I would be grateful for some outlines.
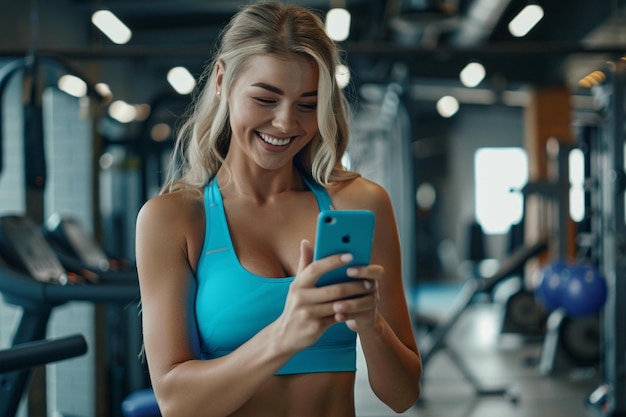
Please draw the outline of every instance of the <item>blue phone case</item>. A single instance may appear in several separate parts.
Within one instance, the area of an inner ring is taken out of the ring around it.
[[[317,260],[332,255],[342,253],[349,253],[353,254],[353,260],[348,264],[322,275],[318,281],[317,286],[329,285],[354,280],[346,275],[346,269],[351,266],[369,265],[373,241],[375,218],[374,213],[368,210],[326,210],[319,213],[317,224],[317,232],[313,259]]]

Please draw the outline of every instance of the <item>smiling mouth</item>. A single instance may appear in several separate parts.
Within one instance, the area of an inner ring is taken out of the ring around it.
[[[293,138],[294,137],[285,138],[279,139],[281,138],[276,138],[260,132],[257,132],[260,138],[265,142],[274,146],[285,146],[289,144]]]

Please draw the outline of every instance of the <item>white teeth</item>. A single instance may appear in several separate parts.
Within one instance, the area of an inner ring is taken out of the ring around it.
[[[275,146],[283,146],[288,144],[291,140],[291,138],[282,139],[278,139],[267,135],[262,133],[259,133],[259,135],[265,142]]]

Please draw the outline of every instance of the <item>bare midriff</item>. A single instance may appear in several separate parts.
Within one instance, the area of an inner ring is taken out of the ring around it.
[[[354,388],[355,374],[351,372],[338,372],[336,373],[317,373],[275,376],[268,380],[248,402],[234,413],[230,417],[351,417],[355,416],[354,401]]]

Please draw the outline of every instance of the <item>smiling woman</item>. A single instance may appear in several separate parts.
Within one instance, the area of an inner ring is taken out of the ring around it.
[[[394,213],[387,191],[340,165],[348,144],[348,106],[334,75],[339,61],[336,45],[326,36],[321,20],[305,8],[264,2],[243,8],[226,27],[218,53],[207,69],[206,82],[180,132],[173,164],[180,163],[160,195],[147,202],[138,216],[136,256],[140,280],[145,348],[154,390],[163,416],[196,414],[199,409],[207,416],[276,416],[347,417],[355,415],[354,392],[356,366],[356,339],[359,335],[372,391],[391,408],[399,412],[415,404],[420,392],[421,364],[406,304],[401,274],[400,249]],[[350,262],[353,254],[345,253],[312,260],[318,212],[330,209],[370,210],[377,217],[370,265],[348,267],[344,283],[316,286],[319,277]]]
[[[232,169],[238,170],[234,165],[238,163],[248,164],[247,158],[254,160],[259,166],[268,169],[275,169],[287,164],[291,165],[294,158],[313,138],[317,132],[317,116],[316,111],[318,74],[317,65],[311,60],[294,55],[291,59],[285,59],[270,55],[252,57],[227,96],[231,131],[231,142],[225,163]],[[224,71],[223,64],[218,63],[217,90],[221,90]],[[238,156],[245,155],[244,159]]]

